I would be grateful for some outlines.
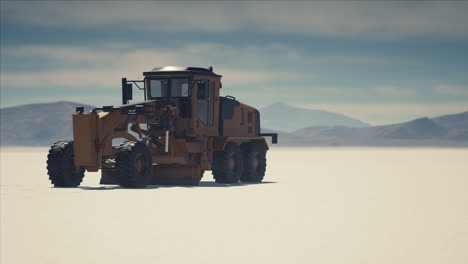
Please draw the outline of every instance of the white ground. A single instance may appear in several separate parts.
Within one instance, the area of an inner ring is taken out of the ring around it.
[[[1,154],[1,263],[205,263],[362,263],[379,264],[392,263],[425,264],[468,263],[468,150],[457,149],[310,148],[296,149],[276,148],[270,151],[266,182],[262,184],[225,186],[214,184],[210,173],[205,173],[204,181],[199,187],[168,187],[152,186],[146,189],[121,189],[115,186],[100,186],[98,173],[87,173],[81,188],[50,188],[45,169],[46,149],[21,149],[3,148]]]

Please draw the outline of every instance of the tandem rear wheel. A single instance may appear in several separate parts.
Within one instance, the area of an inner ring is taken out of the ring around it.
[[[217,183],[228,184],[238,183],[239,181],[248,182],[261,182],[265,174],[266,166],[266,150],[264,146],[256,142],[244,143],[240,146],[233,142],[228,142],[223,151],[214,152],[213,174],[214,178]]]
[[[244,162],[243,171],[241,177],[241,181],[246,182],[260,182],[263,180],[266,170],[266,151],[265,147],[257,142],[252,142],[241,145],[242,154]]]

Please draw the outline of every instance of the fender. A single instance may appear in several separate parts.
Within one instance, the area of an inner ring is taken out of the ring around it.
[[[223,151],[225,147],[228,142],[234,142],[240,145],[241,144],[246,142],[250,142],[254,141],[255,142],[259,142],[267,150],[269,149],[268,145],[264,137],[215,137],[213,140],[213,151]]]
[[[138,141],[138,139],[134,136],[125,131],[119,131],[107,136],[103,139],[103,140],[101,144],[102,148],[102,155],[105,156],[112,155],[112,140],[116,138],[124,138],[130,141]]]

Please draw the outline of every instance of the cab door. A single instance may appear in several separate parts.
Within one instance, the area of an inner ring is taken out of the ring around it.
[[[215,118],[214,112],[215,100],[215,83],[207,79],[201,79],[197,81],[196,104],[196,128],[201,135],[214,136],[216,135]]]

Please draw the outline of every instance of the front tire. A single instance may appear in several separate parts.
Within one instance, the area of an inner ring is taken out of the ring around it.
[[[117,171],[117,175],[120,186],[127,188],[145,188],[149,183],[152,176],[152,156],[150,151],[143,142],[127,141],[121,144],[116,154],[116,162],[115,166]]]
[[[84,168],[75,168],[74,161],[74,154],[73,141],[58,141],[52,145],[49,151],[47,162],[47,167],[49,178],[52,184],[56,187],[75,187],[79,186],[82,181],[85,172]]]
[[[242,173],[243,167],[243,161],[240,149],[238,145],[233,142],[228,142],[223,151],[214,152],[214,158],[213,175],[216,182],[226,184],[231,184],[239,182]]]

